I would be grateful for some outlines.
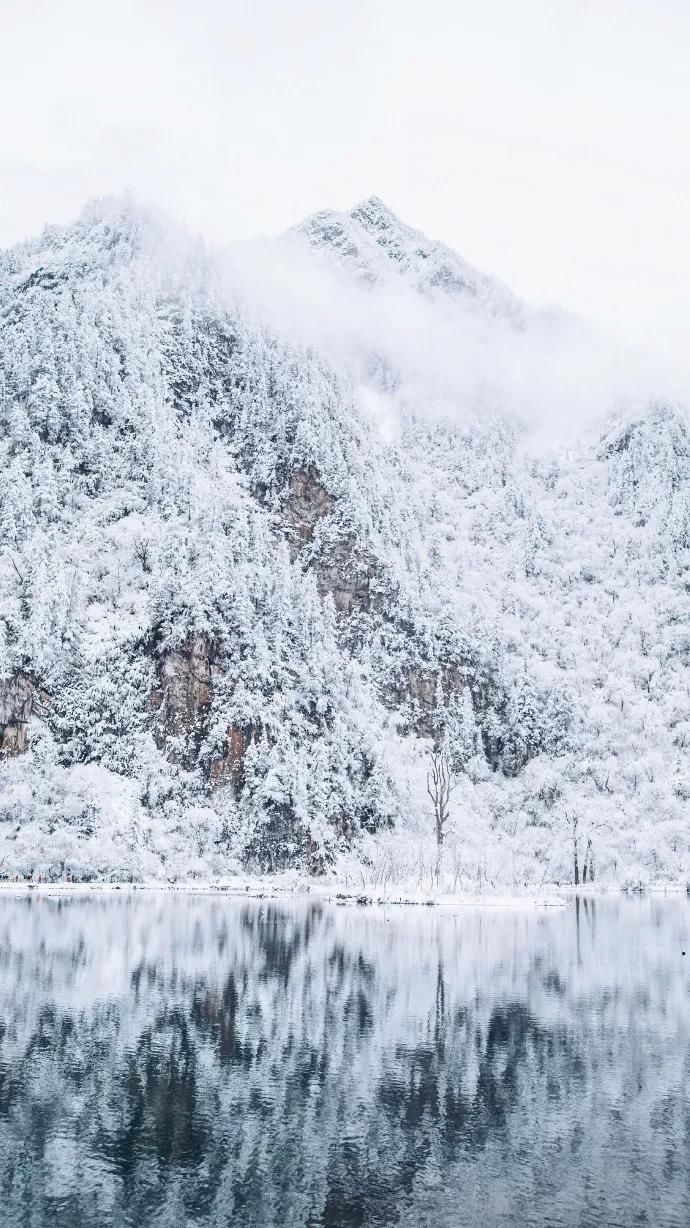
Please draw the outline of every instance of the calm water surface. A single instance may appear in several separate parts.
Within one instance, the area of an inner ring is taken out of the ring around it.
[[[564,911],[467,910],[453,915],[433,910],[376,910],[124,893],[80,898],[0,897],[0,1224],[5,1228],[228,1225],[321,1228],[528,1225],[682,1226],[690,1224],[690,903],[685,898],[575,902]]]

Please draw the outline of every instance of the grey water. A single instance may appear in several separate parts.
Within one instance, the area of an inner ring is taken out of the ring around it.
[[[690,1224],[690,902],[684,898],[580,898],[562,910],[367,908],[124,892],[112,895],[0,897],[0,1223],[3,1228],[230,1225],[285,1228],[560,1226],[682,1226]]]

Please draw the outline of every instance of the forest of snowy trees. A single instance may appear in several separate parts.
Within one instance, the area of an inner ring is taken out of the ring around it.
[[[125,201],[95,203],[74,222],[0,254],[0,875],[121,879],[211,877],[239,871],[361,872],[371,879],[429,882],[436,859],[433,807],[426,788],[430,751],[442,749],[454,779],[438,877],[455,888],[572,882],[576,873],[608,883],[684,882],[690,871],[690,485],[690,436],[685,409],[663,400],[640,406],[616,402],[568,444],[543,443],[523,415],[530,384],[499,389],[465,377],[479,350],[493,363],[491,344],[549,346],[550,329],[503,289],[405,227],[374,199],[345,216],[321,214],[276,245],[276,267],[313,267],[313,287],[341,288],[350,313],[341,330],[291,318],[280,283],[252,294],[251,272],[267,259],[214,252]],[[437,321],[446,358],[431,357],[440,386],[410,376],[390,337],[391,301],[411,320]],[[457,405],[444,370],[464,373]],[[377,301],[386,329],[375,335]]]

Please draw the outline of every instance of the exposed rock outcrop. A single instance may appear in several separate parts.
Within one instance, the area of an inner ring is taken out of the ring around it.
[[[298,548],[312,540],[317,524],[332,511],[336,501],[334,496],[321,484],[314,472],[296,468],[290,476],[289,487],[285,510],[288,523],[295,535],[294,539]]]
[[[161,663],[159,685],[150,695],[150,707],[156,712],[155,737],[159,749],[165,750],[168,759],[188,769],[195,767],[213,692],[213,679],[219,670],[212,647],[206,639],[200,637],[190,640],[164,656]]]
[[[337,611],[347,616],[356,613],[366,613],[382,608],[383,598],[378,586],[382,575],[381,565],[370,552],[358,549],[351,539],[337,544],[330,552],[327,559],[315,561],[314,567],[320,595],[331,594]]]
[[[382,567],[372,553],[359,547],[353,538],[348,537],[327,547],[322,555],[309,558],[309,565],[316,575],[320,595],[331,594],[338,613],[348,616],[356,612],[365,613],[381,606],[376,581],[381,579]],[[327,490],[313,470],[296,469],[291,473],[284,511],[294,558],[312,542],[317,526],[333,511],[337,499]]]
[[[407,703],[416,704],[417,718],[414,724],[416,732],[424,736],[431,736],[436,730],[436,719],[439,691],[447,701],[452,696],[459,696],[468,688],[475,711],[480,711],[486,700],[478,688],[476,680],[471,671],[454,665],[432,670],[419,666],[409,666],[398,678],[384,698],[390,706],[397,707]]]
[[[223,754],[212,757],[209,766],[209,775],[212,788],[218,788],[230,784],[238,795],[241,791],[244,783],[244,762],[247,749],[257,733],[256,729],[250,725],[243,727],[233,725],[228,728]]]
[[[48,698],[43,692],[39,692],[31,678],[21,671],[4,680],[0,680],[0,757],[14,757],[27,751],[29,727],[32,716],[42,714]]]
[[[203,636],[188,641],[163,657],[160,668],[159,685],[150,695],[150,707],[156,714],[154,734],[158,747],[165,752],[169,760],[191,771],[198,766],[200,748],[207,729],[215,681],[222,668],[214,647]],[[241,727],[232,725],[228,729],[222,753],[213,756],[203,765],[213,790],[230,784],[238,794],[244,783],[244,761],[247,749],[258,733],[254,726]]]

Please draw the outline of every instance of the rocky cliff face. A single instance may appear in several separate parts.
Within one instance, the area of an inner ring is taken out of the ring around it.
[[[160,663],[159,685],[150,693],[150,707],[156,714],[154,727],[156,743],[164,751],[171,762],[176,762],[189,769],[195,767],[213,692],[213,678],[218,669],[211,644],[199,636],[183,644],[179,649],[165,654]]]
[[[315,472],[296,468],[290,476],[284,507],[285,523],[293,557],[298,558],[315,574],[321,596],[331,595],[338,614],[347,617],[356,613],[367,613],[383,609],[384,566],[367,546],[350,535],[340,535],[331,540],[327,539],[316,552],[310,549],[319,525],[326,525],[337,504],[337,498],[326,489]]]
[[[309,472],[299,468],[291,473],[284,508],[287,529],[291,534],[296,552],[312,540],[317,525],[332,512],[336,502],[335,498],[324,486],[313,471]]]
[[[361,547],[353,538],[335,544],[328,552],[325,558],[316,561],[314,565],[319,591],[322,595],[331,594],[337,612],[347,617],[356,613],[369,613],[385,607],[383,592],[384,569],[373,553]]]
[[[245,779],[245,758],[249,747],[254,739],[258,736],[259,730],[250,724],[243,727],[232,725],[228,727],[220,754],[215,755],[210,759],[208,769],[211,788],[218,789],[230,784],[236,797],[241,795]]]
[[[18,673],[4,681],[0,680],[0,756],[13,757],[26,751],[28,746],[29,726],[36,704],[36,693],[34,685],[30,678],[24,674]]]
[[[157,745],[171,763],[178,764],[190,771],[201,766],[211,788],[216,789],[229,785],[237,795],[241,792],[244,781],[244,761],[247,749],[259,731],[253,726],[229,725],[217,753],[201,758],[200,749],[208,730],[215,683],[223,668],[222,660],[210,642],[202,637],[184,643],[178,650],[164,654],[159,664],[159,685],[150,693],[149,706],[154,715],[154,735]]]

